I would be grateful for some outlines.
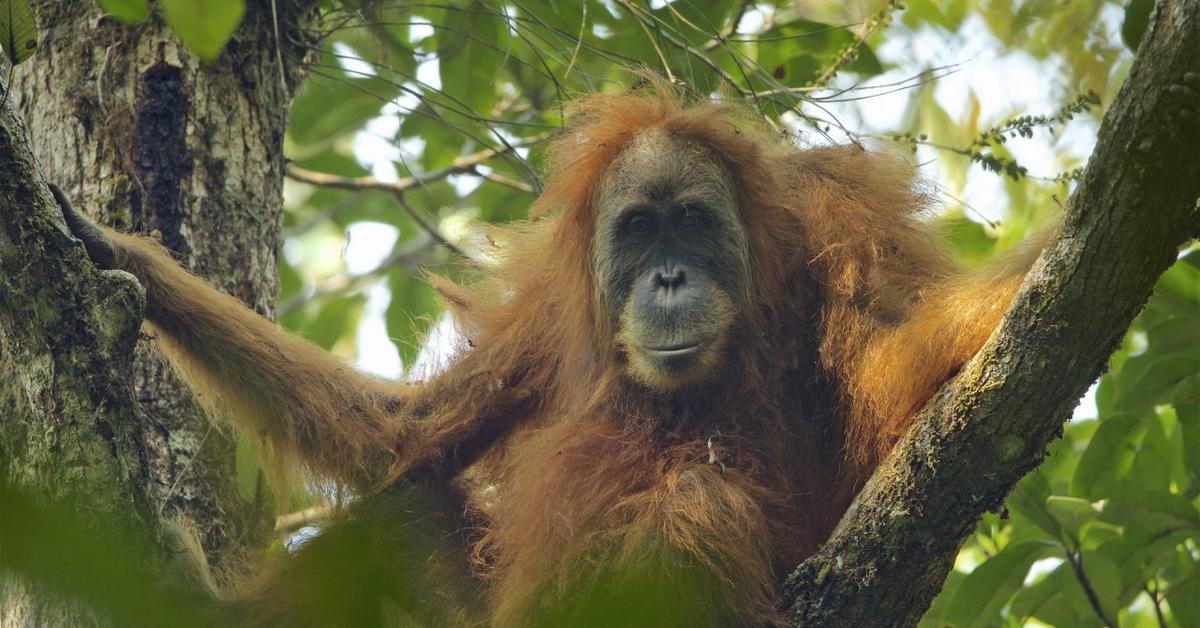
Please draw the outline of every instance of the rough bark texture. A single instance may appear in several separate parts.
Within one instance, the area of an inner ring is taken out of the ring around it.
[[[241,29],[214,64],[202,65],[156,16],[142,24],[126,25],[104,16],[93,2],[35,1],[41,37],[37,55],[16,68],[9,105],[23,111],[29,142],[42,172],[20,141],[21,125],[6,109],[0,149],[0,444],[5,447],[3,463],[15,477],[54,491],[69,491],[84,513],[135,507],[149,524],[180,515],[193,523],[213,564],[270,534],[273,514],[261,495],[236,490],[234,440],[204,418],[193,400],[145,339],[135,343],[140,312],[137,285],[124,275],[94,272],[76,245],[51,222],[56,212],[31,184],[42,176],[60,185],[83,212],[126,230],[156,231],[187,267],[271,317],[278,288],[276,256],[280,243],[284,136],[287,112],[309,44],[315,9],[303,0],[277,0],[278,32],[269,0],[249,1]],[[5,610],[35,623],[39,612],[19,614],[10,595]]]
[[[25,131],[10,104],[0,110],[0,460],[5,475],[15,482],[34,483],[53,496],[77,504],[81,513],[133,513],[146,522],[153,512],[151,496],[142,483],[144,464],[137,423],[129,419],[137,412],[128,374],[141,317],[142,293],[136,281],[126,273],[96,271],[77,242],[64,231],[54,202],[41,182],[38,166],[24,139]],[[11,582],[0,585],[0,625],[58,625],[69,616],[75,624],[84,616],[39,597],[26,595]]]
[[[242,28],[217,61],[205,67],[177,41],[160,18],[129,27],[103,15],[92,2],[35,2],[44,38],[38,54],[17,68],[13,95],[27,121],[30,141],[48,180],[57,182],[92,217],[127,230],[156,231],[187,267],[271,317],[278,288],[276,256],[279,246],[283,160],[282,141],[292,92],[305,50],[294,42],[302,42],[312,14],[280,1],[280,37],[285,43],[281,69],[269,2],[250,2]],[[229,434],[211,428],[191,397],[145,341],[139,342],[132,370],[142,417],[138,439],[155,508],[166,515],[181,513],[195,524],[214,563],[241,543],[259,541],[271,528],[270,509],[239,496],[234,483],[235,445]]]
[[[1200,72],[1200,0],[1170,0],[1159,3],[1130,75],[1104,119],[1096,149],[1067,210],[1062,231],[1033,269],[1005,322],[977,358],[930,402],[912,429],[872,478],[821,551],[801,565],[785,585],[791,600],[789,616],[795,626],[899,626],[916,624],[940,589],[959,548],[984,512],[998,508],[1019,479],[1039,464],[1081,395],[1102,370],[1131,321],[1146,301],[1156,278],[1175,260],[1177,246],[1200,233],[1200,155],[1195,147],[1200,129],[1176,115],[1182,107],[1197,107],[1167,93],[1168,85],[1181,82],[1185,72]]]
[[[133,28],[97,19],[91,3],[40,2],[39,19],[48,33],[36,60],[18,69],[17,92],[0,114],[0,463],[14,477],[71,500],[83,512],[133,511],[152,526],[161,508],[179,509],[212,526],[204,530],[211,550],[230,547],[232,532],[254,516],[230,515],[221,499],[234,494],[229,479],[232,451],[220,433],[211,434],[179,390],[163,383],[157,363],[138,358],[139,397],[128,383],[140,309],[138,284],[122,272],[97,273],[59,222],[11,105],[18,103],[30,119],[30,135],[49,177],[61,183],[81,206],[109,223],[161,231],[163,240],[196,270],[268,315],[272,306],[282,157],[280,147],[289,88],[280,86],[269,9],[253,2],[244,34],[214,67],[202,68],[154,21]],[[796,625],[885,626],[914,624],[939,589],[959,546],[983,512],[997,507],[1018,479],[1038,463],[1080,394],[1100,371],[1159,274],[1174,259],[1175,245],[1199,230],[1200,161],[1195,152],[1196,126],[1174,126],[1166,86],[1200,66],[1200,0],[1163,1],[1129,78],[1105,120],[1093,159],[1070,204],[1062,234],[1035,268],[1004,325],[977,359],[938,395],[853,505],[831,540],[789,579],[790,614]],[[1,619],[62,617],[62,609],[27,609]],[[299,36],[293,16],[281,24],[285,42]],[[295,67],[302,48],[287,48],[284,66]],[[281,16],[296,15],[281,1]],[[136,420],[139,398],[146,421]]]

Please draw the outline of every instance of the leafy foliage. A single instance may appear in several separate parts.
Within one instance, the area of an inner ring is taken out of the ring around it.
[[[160,0],[164,17],[183,42],[205,61],[214,60],[240,23],[245,10],[244,0]]]
[[[159,5],[166,21],[183,43],[205,61],[214,61],[224,46],[239,26],[245,13],[245,0],[160,0]],[[143,21],[150,16],[150,5],[148,0],[96,0],[105,11],[123,21],[134,23]]]
[[[915,152],[946,210],[938,219],[963,262],[977,265],[1045,224],[1068,193],[1087,153],[1064,139],[1074,130],[1092,125],[1114,93],[1149,19],[1150,0],[1053,3],[971,0],[848,3],[718,0],[572,2],[564,0],[453,0],[432,4],[361,0],[325,1],[307,83],[294,102],[285,146],[291,165],[281,271],[281,324],[349,358],[392,353],[397,365],[364,364],[396,377],[420,360],[423,334],[441,318],[441,306],[420,271],[455,272],[449,264],[461,252],[487,263],[481,226],[521,219],[539,187],[539,147],[564,121],[564,103],[589,90],[622,89],[637,80],[631,68],[651,68],[699,94],[741,102],[771,118],[781,133],[805,142],[876,140]],[[965,547],[922,626],[1200,626],[1200,252],[1191,249],[1165,274],[1095,390],[1095,409],[1069,422],[1042,466],[1020,483],[999,514],[988,515]],[[1004,86],[1005,90],[1047,94],[1048,107],[997,111],[974,88],[949,99],[938,82],[951,73],[974,71],[930,50],[930,42],[969,43],[988,57],[1025,59],[1045,82]],[[373,539],[348,531],[320,537],[330,579],[312,602],[360,599],[389,577]],[[158,5],[183,42],[214,64],[245,10],[241,0],[165,0]],[[663,606],[653,570],[629,583],[599,583],[644,591],[644,607],[626,609],[624,620]],[[84,584],[86,561],[64,561],[60,578],[46,584],[99,600]],[[125,21],[145,20],[150,9],[146,0],[99,0],[102,7]],[[20,537],[48,555],[79,532],[55,527],[52,534]],[[239,455],[239,483],[248,498],[257,489],[258,466]],[[6,23],[0,19],[6,54],[15,62],[23,60]],[[913,54],[930,56],[912,76],[895,76]],[[1032,145],[1051,155],[1039,171],[1025,163]],[[131,618],[120,597],[98,607],[121,619]],[[574,611],[594,618],[596,600],[583,596]],[[32,501],[26,518],[11,525],[36,525],[42,512]],[[895,120],[872,122],[881,108],[895,109]],[[1002,207],[985,217],[974,205],[988,201]],[[4,492],[6,509],[28,496]],[[2,10],[26,6],[24,0],[0,0]],[[350,560],[367,566],[345,574]]]
[[[933,80],[909,80],[911,111],[891,133],[902,146],[933,148],[945,189],[961,191],[974,177],[969,164],[1009,176],[1001,188],[1008,200],[1003,222],[981,221],[969,204],[954,202],[941,220],[964,261],[977,264],[1045,224],[1081,168],[1080,158],[1062,152],[1061,173],[1032,173],[1018,158],[1025,144],[1057,140],[1078,117],[1094,121],[1119,83],[1111,72],[1130,56],[1107,32],[1101,7],[910,1],[904,9],[878,1],[855,15],[830,6],[806,10],[765,2],[750,9],[742,2],[584,3],[526,0],[504,6],[476,0],[424,8],[365,2],[361,20],[347,7],[330,11],[331,29],[311,83],[297,100],[296,111],[320,112],[311,125],[294,121],[288,150],[313,168],[348,176],[367,176],[371,164],[353,165],[363,155],[363,130],[311,137],[317,123],[382,132],[398,180],[439,172],[482,149],[519,145],[539,136],[563,123],[562,103],[581,92],[629,85],[628,67],[651,67],[702,93],[720,93],[784,122],[780,130],[819,137],[839,125],[825,107],[850,95],[870,109],[873,92],[813,91],[813,85],[854,85],[889,70],[889,59],[875,52],[889,40],[927,31],[959,32],[979,24],[1000,53],[1019,52],[1051,62],[1072,90],[1061,90],[1059,104],[1040,111],[1015,111],[984,124],[975,94],[963,118],[948,113]],[[1043,467],[1020,484],[1001,515],[990,515],[963,551],[958,567],[923,623],[928,626],[1158,624],[1195,626],[1200,592],[1196,541],[1200,418],[1200,283],[1194,252],[1169,272],[1096,391],[1098,416],[1071,421]],[[401,195],[468,251],[472,244],[463,221],[502,222],[523,216],[532,194],[482,177],[486,172],[524,182],[536,191],[538,179],[519,150],[448,179],[415,188]],[[425,326],[412,322],[436,319],[440,307],[410,268],[383,267],[374,272],[392,293],[385,324],[405,364],[412,364]],[[289,225],[321,213],[355,192],[307,189],[308,196],[290,207]],[[370,219],[395,226],[398,248],[420,237],[420,229],[386,197]],[[306,301],[305,309],[323,310],[343,297]],[[361,118],[328,116],[361,102]],[[371,90],[346,89],[362,80],[376,83]],[[327,170],[316,163],[345,164],[342,170]]]
[[[120,513],[108,513],[97,521],[81,521],[70,504],[45,499],[15,485],[4,475],[5,467],[0,466],[0,501],[4,514],[0,519],[0,534],[4,551],[0,552],[0,574],[19,573],[28,585],[43,594],[64,593],[120,625],[200,627],[212,625],[215,619],[196,587],[188,586],[180,570],[165,579],[149,567],[152,549],[159,546],[156,539],[144,538],[137,523]]]
[[[150,13],[150,6],[148,0],[97,0],[99,4],[106,12],[123,21],[135,23],[146,19]]]
[[[1095,626],[1156,624],[1159,612],[1168,625],[1200,626],[1200,582],[1196,577],[1200,550],[1200,351],[1200,249],[1183,256],[1163,277],[1096,390],[1097,416],[1070,421],[1042,467],[1019,483],[1001,515],[989,515],[961,553],[957,570],[923,622],[927,626],[1007,625]]]
[[[15,66],[33,55],[37,47],[37,26],[28,0],[0,0],[0,47],[4,52],[10,64]]]

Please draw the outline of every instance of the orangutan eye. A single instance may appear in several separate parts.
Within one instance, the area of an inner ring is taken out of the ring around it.
[[[626,223],[626,229],[629,234],[636,236],[643,236],[652,232],[654,228],[653,221],[646,215],[642,213],[636,213],[629,218]]]

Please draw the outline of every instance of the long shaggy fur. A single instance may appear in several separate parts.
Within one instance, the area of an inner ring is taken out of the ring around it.
[[[245,426],[318,468],[369,491],[403,477],[450,480],[466,475],[496,491],[482,511],[476,554],[492,582],[492,622],[519,627],[587,584],[594,573],[632,565],[647,552],[680,552],[713,579],[729,623],[756,625],[774,622],[776,583],[825,538],[859,486],[913,420],[914,413],[985,341],[1006,310],[1032,256],[974,274],[957,268],[920,214],[930,203],[906,160],[853,147],[796,149],[740,108],[707,102],[689,104],[663,84],[651,93],[590,96],[572,105],[572,124],[550,149],[548,183],[526,223],[495,230],[497,265],[479,267],[479,280],[462,286],[434,278],[470,346],[445,372],[425,384],[386,384],[361,377],[304,342],[285,335],[227,297],[220,297],[141,241],[114,234],[123,263],[148,285],[150,323],[163,333],[164,347],[203,394],[224,400]],[[713,377],[673,393],[653,392],[630,379],[616,331],[596,303],[591,252],[596,194],[608,166],[637,135],[655,128],[710,151],[732,178],[749,241],[753,286]]]
[[[655,94],[593,95],[573,105],[573,124],[549,151],[549,183],[534,207],[533,222],[501,231],[494,240],[505,243],[500,267],[485,269],[487,281],[463,288],[448,288],[455,311],[477,348],[496,361],[494,371],[516,370],[540,401],[492,463],[500,495],[482,548],[497,565],[499,624],[517,625],[548,583],[577,583],[580,558],[597,552],[614,561],[649,530],[709,563],[745,622],[770,621],[777,579],[822,541],[850,498],[932,393],[977,351],[997,324],[1024,273],[1028,261],[972,274],[958,269],[921,215],[930,202],[906,160],[850,147],[799,150],[776,139],[761,123],[739,108],[705,102],[689,106],[661,84]],[[711,150],[733,177],[742,218],[750,235],[755,310],[747,311],[719,376],[668,399],[629,383],[624,357],[596,303],[589,260],[597,190],[608,166],[638,134],[658,128]],[[707,442],[717,434],[725,455],[723,475],[708,463]]]

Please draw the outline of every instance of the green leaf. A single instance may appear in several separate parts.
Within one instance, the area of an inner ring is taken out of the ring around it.
[[[797,19],[779,24],[764,32],[757,43],[758,49],[758,62],[769,71],[795,54],[806,51],[810,54],[831,54],[853,37],[847,28],[801,19]]]
[[[527,217],[528,208],[533,199],[531,194],[489,182],[485,183],[469,196],[470,202],[479,207],[479,219],[488,223],[502,223]]]
[[[1047,500],[1050,496],[1051,488],[1045,476],[1039,471],[1032,474],[1020,482],[1007,501],[1006,506],[1015,513],[1027,519],[1053,539],[1062,539],[1062,534],[1061,528],[1048,509]]]
[[[344,231],[352,224],[356,222],[368,221],[379,222],[395,226],[400,232],[400,238],[405,238],[417,229],[416,223],[412,220],[410,216],[399,207],[394,196],[390,192],[378,191],[371,191],[357,195],[352,205],[343,211],[338,212],[330,217],[333,223],[338,226],[339,230]],[[321,205],[330,206],[322,200]]]
[[[1091,420],[1087,421],[1071,421],[1066,424],[1062,438],[1049,446],[1047,459],[1043,463],[1037,473],[1045,476],[1047,481],[1056,493],[1063,494],[1069,493],[1069,486],[1079,459],[1084,448],[1076,445],[1088,442],[1098,425],[1098,421]]]
[[[1140,485],[1127,482],[1117,488],[1103,506],[1102,519],[1109,522],[1139,530],[1161,531],[1184,530],[1200,533],[1200,512],[1194,504],[1184,497],[1164,490],[1152,490]]]
[[[1109,542],[1122,537],[1123,528],[1098,519],[1087,522],[1081,529],[1080,534],[1080,546],[1084,549],[1089,550],[1097,548],[1102,546]]]
[[[1174,264],[1163,274],[1155,288],[1155,292],[1159,294],[1168,294],[1189,301],[1196,306],[1200,306],[1200,262],[1200,251],[1193,251]],[[1194,307],[1190,310],[1193,316],[1200,315],[1200,310]]]
[[[300,295],[305,286],[302,278],[293,266],[287,261],[286,256],[280,254],[278,263],[280,282],[279,302],[283,303],[294,297]]]
[[[1200,316],[1182,316],[1169,314],[1147,323],[1146,332],[1150,349],[1162,354],[1181,353],[1186,354],[1194,351],[1196,347],[1200,347]],[[1159,301],[1164,298],[1160,296]]]
[[[414,76],[421,56],[413,47],[409,40],[409,18],[404,16],[412,9],[403,5],[389,6],[373,0],[371,10],[363,15],[363,28],[337,32],[326,40],[329,44],[344,43],[357,52],[367,52],[362,57],[369,61],[382,61],[388,75],[397,78]]]
[[[979,566],[963,581],[945,612],[945,622],[957,626],[988,626],[995,622],[1001,609],[1021,586],[1032,564],[1056,547],[1054,543],[1043,541],[1026,541],[1011,544]]]
[[[563,32],[577,35],[583,23],[583,4],[575,0],[527,0],[516,5],[518,9],[537,22],[545,22],[547,27]],[[588,15],[588,22],[596,21],[595,15]]]
[[[1083,591],[1069,565],[1064,562],[1045,577],[1022,589],[1014,596],[1010,609],[1010,614],[1018,618],[1034,617],[1051,626],[1070,626],[1074,628],[1088,628],[1101,625],[1095,616]]]
[[[1147,28],[1151,11],[1154,5],[1154,0],[1129,0],[1125,8],[1124,19],[1121,29],[1122,40],[1130,50],[1136,51]]]
[[[1151,411],[1150,416],[1146,417],[1143,434],[1134,463],[1128,474],[1129,479],[1146,488],[1165,491],[1170,489],[1171,475],[1171,462],[1170,451],[1162,426],[1162,422],[1156,411]]]
[[[1081,558],[1082,569],[1093,588],[1101,605],[1109,616],[1115,616],[1118,609],[1118,602],[1122,589],[1122,577],[1121,572],[1117,565],[1103,554],[1098,552],[1084,552]]]
[[[1183,459],[1187,465],[1193,487],[1200,482],[1200,376],[1193,376],[1179,385],[1173,393],[1172,401],[1181,430],[1183,453]]]
[[[364,167],[355,157],[343,151],[340,145],[335,148],[314,153],[304,157],[288,155],[292,162],[297,166],[304,169],[337,176],[351,178],[371,175],[371,171]],[[313,196],[326,192],[346,192],[346,190],[338,190],[315,186]],[[333,198],[328,198],[319,203],[315,201],[308,202],[327,206],[332,204]],[[336,198],[341,198],[341,194],[335,194]]]
[[[1153,527],[1142,528],[1131,526],[1122,526],[1123,531],[1121,537],[1096,548],[1095,552],[1104,554],[1113,564],[1119,565],[1123,580],[1123,590],[1120,602],[1127,605],[1141,590],[1146,581],[1158,575],[1165,575],[1164,569],[1169,568],[1178,556],[1179,548],[1186,548],[1186,542],[1191,533],[1181,529],[1172,531]]]
[[[795,86],[804,84],[815,79],[834,62],[845,47],[856,41],[856,37],[849,28],[800,19],[796,19],[776,26],[765,32],[757,44],[758,48],[757,62],[777,81],[785,85]],[[845,70],[866,74],[876,74],[882,71],[880,62],[868,45],[863,43],[858,46],[858,56],[845,66]]]
[[[436,292],[425,279],[406,269],[399,269],[389,274],[388,286],[391,292],[391,298],[386,315],[387,333],[399,351],[405,370],[410,369],[415,362],[422,346],[422,341],[434,318],[441,311]]]
[[[346,298],[332,299],[322,304],[319,312],[311,324],[306,326],[307,335],[310,340],[326,349],[331,349],[342,337],[355,334],[365,299],[361,294],[353,297]]]
[[[244,0],[161,0],[161,6],[165,19],[183,43],[205,61],[213,61],[241,23],[245,10]]]
[[[817,78],[825,66],[823,60],[812,55],[798,54],[791,57],[782,63],[774,66],[771,71],[772,77],[784,85],[803,85]]]
[[[1033,617],[1048,601],[1062,590],[1062,579],[1065,574],[1061,566],[1050,573],[1042,577],[1031,584],[1022,588],[1014,597],[1010,606],[1010,613],[1019,618]]]
[[[1084,524],[1096,517],[1098,513],[1097,509],[1089,500],[1052,494],[1047,500],[1047,509],[1064,528],[1070,532],[1072,538],[1078,538],[1080,530]]]
[[[859,45],[856,58],[845,66],[847,70],[853,72],[866,75],[875,75],[883,72],[882,64],[871,48],[865,42]]]
[[[437,33],[437,51],[443,92],[456,102],[450,106],[457,110],[467,109],[481,116],[490,116],[492,108],[497,99],[496,78],[504,52],[499,46],[499,31],[501,23],[483,3],[477,1],[462,9],[448,9]]]
[[[1071,481],[1071,494],[1092,501],[1106,497],[1118,484],[1121,478],[1127,474],[1133,465],[1138,448],[1138,440],[1144,426],[1140,416],[1129,414],[1121,414],[1101,420],[1099,426],[1081,457]]]
[[[37,25],[30,4],[28,0],[0,0],[0,44],[12,65],[16,65],[29,58],[33,55],[37,47]]]
[[[717,37],[725,24],[732,16],[734,10],[738,3],[732,0],[706,0],[702,2],[668,2],[661,7],[652,11],[653,19],[682,35],[692,45],[701,45]]]
[[[1200,352],[1192,351],[1163,355],[1159,352],[1148,351],[1129,360],[1123,367],[1118,380],[1116,406],[1123,411],[1140,414],[1149,411],[1155,404],[1166,402],[1169,394],[1184,380],[1200,372]]]
[[[401,125],[400,134],[402,138],[420,138],[424,144],[421,160],[421,164],[426,170],[430,171],[449,166],[461,152],[465,139],[463,135],[455,129],[426,101],[412,111],[407,113]]]
[[[931,0],[908,0],[906,4],[908,8],[901,15],[902,22],[914,30],[923,23],[932,23],[952,33],[958,29],[961,15],[955,20],[939,6],[940,2],[935,2]]]
[[[1186,558],[1193,562],[1188,575],[1173,582],[1166,590],[1166,598],[1176,621],[1184,628],[1200,628],[1200,569],[1196,565],[1194,559],[1190,555]]]
[[[942,588],[919,623],[917,628],[940,628],[946,625],[944,618],[946,608],[957,592],[966,576],[963,572],[956,570],[951,570],[943,584]]]
[[[258,453],[242,434],[236,438],[235,455],[235,477],[238,494],[246,503],[255,503],[264,497],[262,492],[266,487],[258,457]]]
[[[203,600],[194,587],[185,587],[186,577],[182,570],[161,560],[152,564],[146,558],[149,548],[163,548],[165,540],[175,536],[171,525],[164,522],[161,535],[148,534],[146,523],[137,521],[115,503],[107,509],[96,508],[84,514],[78,500],[53,499],[29,488],[15,486],[0,472],[0,512],[4,513],[2,523],[3,550],[0,554],[0,573],[17,575],[22,581],[36,583],[43,595],[64,596],[95,617],[104,617],[107,624],[118,626],[170,626],[182,628],[211,626],[219,621],[210,600]],[[44,625],[61,625],[52,621]]]
[[[109,14],[124,22],[135,23],[145,20],[149,16],[150,8],[148,0],[98,0],[99,5]]]
[[[1165,405],[1157,408],[1152,418],[1157,423],[1146,434],[1145,441],[1150,448],[1160,452],[1169,471],[1169,482],[1174,483],[1175,492],[1189,494],[1195,482],[1186,460],[1186,436],[1175,406]]]
[[[340,155],[347,164],[345,172],[325,169],[316,164],[306,164],[307,167],[345,176],[357,176],[358,172],[348,172],[356,168],[362,173],[366,173],[348,153],[348,148],[340,144],[340,140],[363,128],[372,119],[378,117],[385,104],[399,95],[400,89],[392,82],[378,77],[346,76],[331,68],[322,68],[323,75],[315,76],[307,82],[293,104],[288,132],[287,154],[294,160],[316,159],[334,147],[334,153]],[[321,59],[336,65],[336,59],[325,54]]]

